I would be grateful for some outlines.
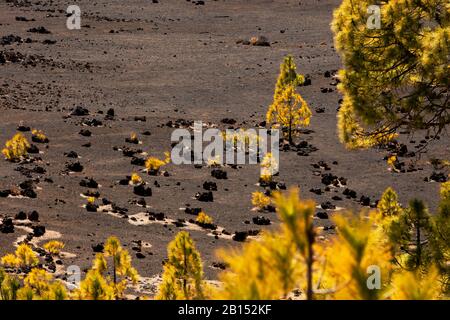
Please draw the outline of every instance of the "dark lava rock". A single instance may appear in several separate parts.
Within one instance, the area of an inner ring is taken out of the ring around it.
[[[370,197],[364,196],[365,195],[361,196],[360,200],[359,201],[361,205],[366,206],[370,206]]]
[[[192,208],[189,207],[185,208],[185,213],[188,214],[197,216],[202,210],[201,208]]]
[[[321,182],[326,185],[330,185],[333,184],[334,181],[338,179],[338,177],[330,173],[327,173],[322,175],[322,179]]]
[[[142,158],[134,157],[132,157],[131,162],[132,165],[141,166],[145,166],[145,164],[146,160]]]
[[[319,188],[313,188],[309,190],[311,192],[317,195],[321,195],[322,194],[322,190]]]
[[[28,147],[27,152],[31,154],[38,154],[39,152],[39,148],[34,144],[30,144],[30,147]]]
[[[66,166],[69,171],[78,172],[82,172],[84,168],[83,167],[80,163],[81,162],[72,162],[74,163],[70,163],[66,165]]]
[[[14,227],[13,222],[11,218],[4,218],[1,225],[0,226],[0,232],[3,233],[13,233],[14,231]]]
[[[107,110],[106,117],[104,118],[110,119],[110,120],[114,118],[115,114],[115,110],[112,108],[111,108]]]
[[[145,184],[140,184],[142,185],[135,186],[134,189],[134,194],[135,194],[139,196],[146,197],[152,196],[152,190],[150,187],[146,187]]]
[[[69,158],[78,158],[78,154],[74,151],[71,151],[67,153],[64,153],[65,156]]]
[[[220,270],[224,270],[229,266],[226,263],[222,262],[213,262],[212,265],[213,268],[222,269]]]
[[[203,189],[210,191],[217,191],[217,184],[214,182],[207,181],[203,183]]]
[[[36,237],[40,237],[44,235],[46,231],[46,230],[45,226],[32,226],[33,232],[33,236]]]
[[[134,121],[141,122],[146,122],[146,116],[135,116],[134,119]]]
[[[231,118],[225,118],[221,120],[222,123],[232,125],[236,124],[236,120]]]
[[[0,190],[0,197],[4,197],[2,198],[8,197],[11,193],[11,191],[9,190]]]
[[[338,201],[342,201],[342,198],[336,195],[332,197],[332,200]]]
[[[28,126],[20,125],[17,127],[17,131],[24,132],[28,132],[32,129]]]
[[[317,212],[315,216],[319,218],[320,219],[328,219],[329,217],[327,212],[321,211],[322,212]]]
[[[211,172],[211,176],[217,179],[227,179],[227,172],[221,169],[213,169]]]
[[[329,210],[335,209],[336,207],[335,205],[328,201],[323,203],[322,202],[321,207],[322,209]]]
[[[39,221],[39,213],[35,210],[34,210],[28,214],[28,220],[33,221]]]
[[[25,197],[31,198],[33,199],[37,197],[37,196],[36,192],[32,189],[23,189],[25,190],[21,190],[21,195]]]
[[[152,218],[156,220],[161,221],[165,219],[165,214],[162,212],[148,212],[150,218]]]
[[[343,196],[344,195],[348,198],[356,198],[357,196],[357,195],[356,191],[346,188],[343,192]]]
[[[90,188],[98,188],[98,183],[92,178],[88,178],[81,180],[79,184],[80,186]]]
[[[86,129],[81,129],[83,130],[80,130],[79,134],[86,137],[90,137],[92,135],[91,131]]]
[[[88,109],[81,106],[77,106],[71,113],[70,115],[73,116],[85,116],[89,115],[89,111]]]
[[[255,36],[257,37],[252,37],[249,42],[250,42],[251,45],[256,46],[270,46],[270,43],[267,37],[263,36]]]
[[[98,253],[102,253],[104,251],[104,247],[103,243],[100,243],[96,245],[92,245],[92,248],[93,252]]]
[[[27,214],[25,212],[21,211],[15,215],[15,219],[18,220],[26,220],[27,218]]]
[[[4,45],[10,45],[14,43],[22,43],[23,41],[21,37],[20,36],[16,36],[11,34],[11,35],[4,36],[0,38],[0,45],[6,46]]]
[[[28,32],[34,33],[45,34],[50,34],[51,32],[44,27],[42,26],[38,27],[35,27],[28,30]]]
[[[119,184],[122,185],[129,185],[129,183],[131,178],[132,177],[128,176],[124,179],[119,180]]]
[[[103,125],[103,123],[101,121],[94,118],[95,119],[88,119],[83,121],[82,123],[87,126],[94,127],[99,127]]]
[[[447,177],[444,173],[440,172],[433,172],[429,178],[429,180],[442,183],[447,181]]]
[[[42,43],[46,45],[51,45],[56,44],[57,41],[56,40],[46,39],[42,42]]]
[[[195,195],[195,198],[200,201],[205,202],[213,202],[213,194],[210,190],[209,192],[204,192],[200,193],[200,192]]]
[[[93,203],[87,203],[86,206],[86,210],[89,212],[97,212],[97,211],[99,207],[97,204]]]
[[[248,236],[249,235],[247,231],[236,231],[232,238],[235,241],[242,242],[246,240]]]
[[[262,216],[256,216],[255,218],[254,216],[252,220],[254,224],[259,225],[270,225],[271,223],[270,219]]]

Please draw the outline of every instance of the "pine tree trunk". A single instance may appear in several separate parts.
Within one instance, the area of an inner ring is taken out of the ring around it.
[[[312,283],[313,273],[312,266],[313,268],[313,247],[312,249],[313,244],[310,240],[308,244],[308,249],[307,268],[307,291],[306,295],[307,300],[313,300],[313,287]]]

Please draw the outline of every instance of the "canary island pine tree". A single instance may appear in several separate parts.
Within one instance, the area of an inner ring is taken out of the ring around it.
[[[139,278],[138,272],[132,265],[130,256],[127,250],[123,249],[120,242],[116,237],[112,236],[106,240],[103,253],[98,253],[95,258],[92,269],[88,271],[84,280],[80,283],[80,287],[76,294],[79,299],[88,300],[103,300],[118,299],[122,298],[125,290],[129,284],[136,284]],[[105,274],[111,269],[112,279]],[[111,263],[107,264],[109,260]]]
[[[434,129],[438,134],[450,121],[450,33],[450,6],[447,0],[415,1],[404,0],[392,1],[384,1],[380,3],[380,17],[371,17],[367,9],[375,3],[370,0],[343,0],[341,6],[335,10],[332,25],[336,48],[342,58],[344,69],[339,72],[340,83],[338,87],[344,96],[338,115],[338,128],[340,140],[351,148],[368,147],[391,140],[402,125],[410,130],[425,129]],[[380,18],[379,28],[368,23],[374,18]]]
[[[203,299],[205,286],[203,278],[203,269],[200,255],[196,248],[194,243],[188,232],[183,231],[178,233],[173,241],[169,243],[167,250],[168,252],[168,261],[164,264],[163,280],[159,288],[159,292],[155,299],[164,300],[184,300]]]
[[[296,91],[295,87],[290,84],[283,89],[280,94],[276,96],[273,103],[269,107],[266,117],[267,122],[270,124],[276,123],[282,127],[284,132],[287,136],[289,143],[292,144],[294,135],[300,127],[304,127],[309,125],[311,116],[312,114],[306,102]]]
[[[280,96],[281,96],[283,92],[288,86],[292,86],[296,87],[304,83],[305,79],[303,75],[297,74],[296,70],[296,66],[292,55],[287,55],[284,59],[280,66],[280,72],[276,83],[274,95],[274,101]]]

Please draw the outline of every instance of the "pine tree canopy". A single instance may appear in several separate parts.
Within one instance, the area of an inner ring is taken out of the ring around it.
[[[342,58],[344,69],[339,72],[340,83],[339,88],[344,97],[338,115],[338,127],[341,141],[349,147],[368,147],[393,138],[396,131],[402,126],[411,131],[423,129],[431,130],[435,134],[439,134],[450,122],[450,2],[446,0],[389,0],[385,1],[353,0],[343,0],[342,4],[334,13],[332,28],[335,38],[335,46]],[[380,7],[380,28],[368,28],[368,21],[372,16],[368,7],[375,4]]]

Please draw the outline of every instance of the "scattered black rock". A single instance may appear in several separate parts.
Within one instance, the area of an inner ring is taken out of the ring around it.
[[[165,218],[165,214],[162,212],[148,212],[149,216],[149,218],[154,220],[163,221]]]
[[[325,202],[321,204],[321,208],[327,210],[331,210],[336,209],[336,206],[330,202],[328,201],[326,202]]]
[[[80,162],[71,162],[73,163],[68,163],[66,166],[69,171],[76,172],[82,172],[84,168],[81,164]]]
[[[319,188],[311,188],[309,191],[317,195],[321,195],[322,194],[322,190]]]
[[[42,42],[44,45],[52,45],[56,44],[57,41],[56,40],[46,39]]]
[[[152,190],[150,187],[146,187],[145,184],[140,184],[142,185],[135,186],[134,189],[134,194],[135,194],[139,196],[146,197],[152,196]]]
[[[203,210],[200,208],[194,208],[188,207],[186,208],[185,209],[185,213],[188,214],[198,216],[198,214]]]
[[[136,255],[137,258],[140,259],[144,259],[145,257],[145,255],[140,252],[137,252]]]
[[[213,202],[213,194],[210,190],[209,192],[200,192],[195,195],[195,197],[198,201],[205,202]]]
[[[89,115],[89,111],[88,109],[81,106],[77,106],[70,114],[72,116],[85,116]]]
[[[360,198],[359,203],[364,206],[370,206],[370,197],[369,197],[362,195]]]
[[[81,135],[86,137],[90,137],[92,134],[90,130],[85,129],[81,129],[79,133]]]
[[[27,132],[31,131],[31,128],[28,126],[20,125],[15,129],[18,131],[23,132]]]
[[[97,211],[99,207],[97,204],[93,203],[90,203],[90,202],[86,204],[86,207],[85,207],[88,212],[97,212]]]
[[[338,177],[330,173],[327,173],[322,175],[322,179],[321,182],[326,185],[331,185],[332,183],[338,179]]]
[[[262,216],[257,216],[252,218],[253,223],[257,225],[270,225],[271,223],[270,219]]]
[[[132,165],[141,166],[145,166],[145,164],[146,160],[142,158],[136,157],[132,157],[131,162]]]
[[[217,179],[227,179],[227,172],[221,169],[216,169],[218,168],[211,170],[211,176]]]
[[[39,213],[35,210],[34,210],[29,213],[28,214],[28,220],[33,221],[39,221]]]
[[[81,180],[79,184],[80,186],[90,188],[98,188],[98,183],[92,178],[88,178]]]
[[[355,199],[357,196],[357,195],[356,191],[346,188],[343,192],[343,196],[344,194],[347,198],[351,198]]]
[[[15,216],[15,219],[18,220],[26,220],[27,218],[27,214],[23,211],[18,212]]]
[[[255,46],[270,46],[270,43],[267,37],[263,36],[255,36],[257,37],[253,37],[249,40],[249,44]]]
[[[27,150],[28,153],[33,154],[38,154],[39,152],[39,148],[34,144],[30,144],[30,145]]]
[[[234,241],[243,242],[247,239],[248,235],[249,235],[247,231],[236,231],[232,238]]]
[[[82,121],[82,124],[91,127],[99,127],[103,125],[103,123],[101,121],[94,118],[92,119],[86,119]]]
[[[429,181],[433,181],[442,183],[447,181],[448,178],[447,177],[444,173],[440,172],[434,172],[430,175],[429,180]]]
[[[69,158],[78,158],[78,154],[74,151],[71,151],[67,153],[64,153],[65,156]]]
[[[203,188],[204,190],[213,191],[217,191],[217,184],[214,182],[209,181],[205,181],[203,184]]]
[[[229,266],[226,263],[222,262],[213,262],[212,265],[213,268],[222,269],[220,270],[224,270]]]
[[[46,231],[46,230],[45,226],[32,226],[33,232],[33,236],[36,237],[40,237],[44,235]]]
[[[34,33],[45,34],[50,34],[51,32],[44,27],[42,26],[38,26],[40,27],[35,27],[28,30],[28,32]]]
[[[6,45],[10,45],[14,43],[19,43],[19,44],[24,42],[23,40],[20,36],[12,35],[13,34],[5,36],[4,36],[0,38],[0,45],[4,46]]]
[[[229,118],[225,118],[220,121],[225,124],[232,125],[236,124],[237,121],[235,119]]]
[[[11,194],[11,191],[9,190],[0,190],[0,197],[6,198],[7,197]]]
[[[323,211],[319,211],[321,212],[317,212],[315,216],[319,218],[320,219],[329,219],[328,213]]]
[[[104,247],[103,243],[98,243],[100,244],[92,245],[92,248],[93,252],[98,253],[102,253],[104,251]]]
[[[2,224],[0,224],[0,232],[3,233],[13,233],[14,231],[14,227],[13,222],[11,218],[4,218],[2,222]]]

